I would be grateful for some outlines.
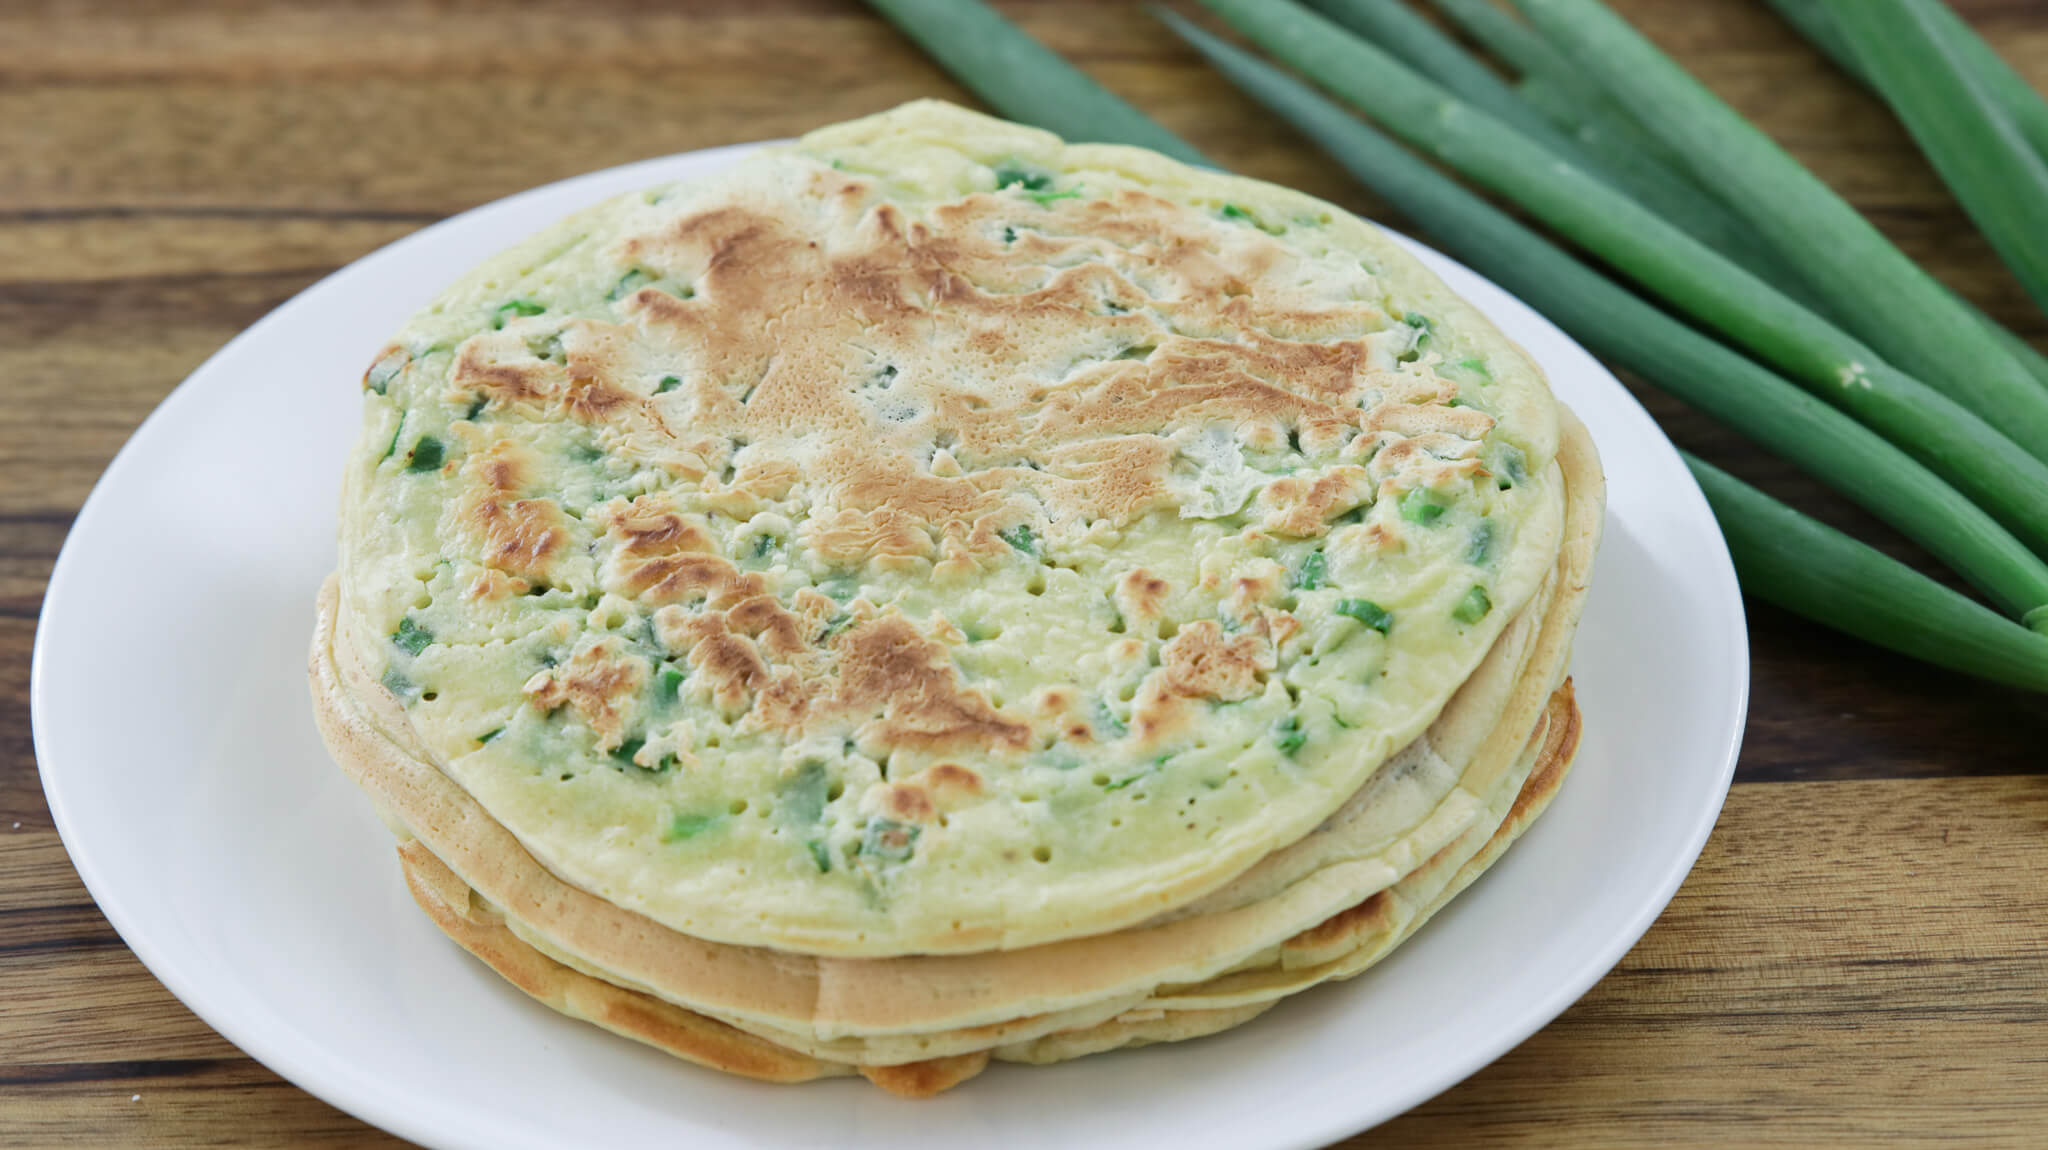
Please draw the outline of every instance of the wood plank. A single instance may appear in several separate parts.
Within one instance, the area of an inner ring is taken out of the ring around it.
[[[2048,787],[2048,778],[1811,783],[1736,787],[1711,842],[1677,899],[1621,965],[1564,1016],[1469,1082],[1348,1146],[1495,1147],[1555,1145],[1566,1128],[1572,1147],[1706,1146],[2030,1145],[2048,1125]]]

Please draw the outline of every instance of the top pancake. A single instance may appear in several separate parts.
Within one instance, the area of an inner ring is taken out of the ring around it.
[[[1536,368],[1472,309],[1371,226],[1306,196],[1123,148],[1084,145],[926,101],[756,154],[712,179],[634,193],[574,216],[476,269],[411,322],[366,374],[365,429],[345,479],[340,637],[380,672],[421,746],[551,870],[599,896],[698,938],[827,954],[949,953],[1028,945],[1128,926],[1199,898],[1314,827],[1433,719],[1553,564],[1561,528],[1556,409]]]

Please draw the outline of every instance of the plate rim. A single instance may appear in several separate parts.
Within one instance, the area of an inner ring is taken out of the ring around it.
[[[137,444],[171,421],[199,392],[193,385],[272,326],[290,321],[306,300],[337,280],[396,260],[476,217],[643,171],[654,174],[686,160],[710,163],[788,141],[772,139],[723,145],[654,157],[565,177],[468,208],[409,233],[336,269],[295,293],[209,355],[166,394],[126,438],[79,506],[45,585],[29,664],[30,727],[39,781],[67,859],[103,914],[149,973],[200,1020],[260,1064],[322,1101],[392,1134],[429,1146],[453,1145],[450,1134],[387,1088],[379,1091],[286,1040],[287,1031],[264,1031],[228,1009],[152,940],[91,853],[75,850],[81,834],[63,787],[64,770],[51,770],[47,749],[56,745],[48,703],[48,652],[62,637],[80,536],[91,532],[138,453]],[[1687,471],[1684,486],[1665,495],[1689,503],[1694,514],[1713,526],[1710,581],[1731,629],[1730,679],[1708,709],[1718,713],[1712,728],[1723,732],[1714,801],[1694,812],[1683,842],[1653,886],[1657,892],[1569,973],[1465,1054],[1418,1085],[1366,1105],[1327,1107],[1319,1121],[1305,1115],[1267,1145],[1277,1148],[1318,1147],[1387,1121],[1460,1084],[1548,1025],[1612,970],[1660,917],[1696,863],[1725,805],[1744,737],[1752,681],[1746,610],[1727,545],[1696,482]],[[1456,259],[1377,220],[1367,219],[1426,262],[1440,261],[1502,292],[1575,348],[1585,349],[1534,307]],[[1588,351],[1616,390],[1615,405],[1653,434],[1652,448],[1677,455],[1677,450],[1639,401]]]

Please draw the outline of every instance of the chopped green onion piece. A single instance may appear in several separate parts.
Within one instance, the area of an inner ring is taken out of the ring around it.
[[[607,300],[616,301],[634,293],[654,279],[650,274],[640,269],[634,269],[621,278],[608,294]]]
[[[1492,603],[1483,586],[1474,584],[1454,608],[1452,612],[1453,619],[1462,624],[1473,624],[1484,618],[1491,611]]]
[[[421,693],[421,688],[395,666],[391,666],[385,671],[380,680],[380,684],[407,705],[417,700]]]
[[[1037,556],[1038,552],[1034,533],[1029,524],[1019,524],[1012,528],[999,532],[1000,537],[1014,549],[1028,555]]]
[[[365,387],[376,394],[383,395],[387,393],[389,382],[399,374],[409,362],[408,354],[402,350],[394,350],[381,358],[368,369],[365,376]]]
[[[429,645],[433,642],[433,636],[428,629],[414,622],[410,616],[405,616],[392,636],[392,641],[397,647],[410,655],[417,656]]]
[[[994,171],[997,188],[1001,189],[1016,186],[1028,191],[1046,190],[1052,187],[1054,175],[1041,169],[1028,168],[1014,161],[1009,161],[997,166]]]
[[[500,330],[504,327],[509,317],[528,317],[541,314],[546,311],[545,306],[529,300],[517,299],[500,305],[493,313],[493,330]]]
[[[667,842],[685,841],[695,837],[714,827],[724,819],[720,814],[678,813],[673,818],[669,826],[662,836],[662,841]]]
[[[1062,191],[1037,191],[1024,193],[1025,197],[1042,207],[1046,207],[1053,202],[1066,199],[1080,199],[1083,193],[1078,189],[1069,189]]]
[[[1110,708],[1106,700],[1098,697],[1094,701],[1094,711],[1091,725],[1099,732],[1106,732],[1111,739],[1121,737],[1128,733],[1127,726]]]
[[[464,419],[472,422],[486,410],[489,401],[488,396],[480,394],[473,397],[465,410]]]
[[[505,728],[501,726],[477,736],[476,741],[480,744],[487,744],[499,737],[504,732]]]
[[[1307,733],[1301,728],[1298,717],[1289,715],[1278,723],[1274,729],[1275,741],[1278,748],[1283,754],[1292,757],[1304,746],[1308,738]]]
[[[440,440],[431,436],[423,436],[416,442],[406,456],[406,470],[415,473],[434,471],[440,467],[444,460],[444,446]]]
[[[852,575],[836,575],[828,578],[817,584],[817,590],[837,601],[844,602],[851,600],[860,592],[860,582]]]
[[[921,828],[884,819],[876,819],[867,824],[862,841],[862,853],[875,856],[889,862],[900,862],[908,860],[912,856],[915,843],[921,832]]]
[[[672,392],[681,386],[682,380],[678,375],[666,375],[661,378],[654,393],[658,395]]]
[[[1292,583],[1294,587],[1303,590],[1315,590],[1325,586],[1327,577],[1327,558],[1323,548],[1316,548],[1306,554],[1293,574]]]
[[[1138,772],[1110,782],[1102,786],[1105,791],[1112,792],[1127,788],[1150,772]]]
[[[1448,509],[1444,504],[1437,502],[1433,494],[1426,489],[1416,488],[1404,494],[1399,505],[1402,518],[1407,521],[1425,526],[1435,523]]]
[[[658,695],[664,702],[678,699],[681,685],[686,681],[687,676],[685,672],[672,666],[664,667],[658,680]]]
[[[1236,204],[1227,203],[1221,208],[1220,213],[1223,218],[1235,221],[1250,222],[1254,220],[1251,214]]]
[[[1491,520],[1483,519],[1474,527],[1465,556],[1466,562],[1474,566],[1485,566],[1491,560],[1496,537],[1494,524]]]
[[[814,824],[819,822],[828,803],[831,784],[830,774],[824,761],[812,759],[805,762],[796,775],[780,788],[777,807],[790,821],[800,824]]]
[[[820,873],[829,873],[832,868],[828,848],[824,842],[815,838],[806,841],[805,845],[812,861]]]
[[[1356,620],[1367,627],[1385,634],[1391,630],[1392,614],[1370,600],[1354,598],[1340,599],[1334,609],[1336,613]]]

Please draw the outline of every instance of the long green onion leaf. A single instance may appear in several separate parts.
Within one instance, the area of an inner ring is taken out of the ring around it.
[[[2048,157],[2048,107],[2016,73],[1958,17],[1944,7],[1938,10],[1951,47],[1964,52],[1976,80],[1996,90],[2006,111],[2025,132],[2038,153]],[[1781,16],[1841,68],[1868,86],[1866,70],[1825,8],[1823,0],[1766,0]],[[1956,295],[2011,355],[2020,361],[2042,385],[2048,386],[2048,357],[1961,297]],[[1476,3],[1492,9],[1487,0],[1454,0],[1458,3]]]
[[[1788,507],[1689,454],[1685,458],[1716,516],[1745,592],[1819,623],[1925,662],[2033,691],[2048,691],[2048,636],[2027,630],[1862,543]]]
[[[1835,314],[1893,363],[1952,395],[2038,456],[2048,457],[2048,392],[1971,314],[1834,192],[1597,0],[1515,0],[1539,30],[1587,73],[1595,77],[1653,133],[1682,154],[1697,179],[1743,216],[1782,256],[1792,259]]]
[[[1589,84],[1577,76],[1569,61],[1532,28],[1490,0],[1429,0],[1453,25],[1512,70],[1524,77],[1540,77],[1559,83],[1577,83],[1583,85],[1587,94],[1603,92],[1596,84]]]
[[[1648,155],[1587,125],[1568,136],[1548,115],[1525,100],[1484,65],[1399,0],[1307,0],[1333,22],[1382,47],[1390,56],[1407,62],[1465,102],[1499,120],[1555,155],[1598,177],[1721,253],[1777,283],[1792,282],[1794,276],[1742,221],[1684,177],[1664,167]]]
[[[1830,0],[1827,10],[1875,85],[1978,227],[2037,303],[2048,311],[2048,167],[1940,31],[1929,0]]]
[[[1152,149],[1188,163],[1214,166],[1196,149],[1100,85],[978,0],[868,0],[869,4],[924,49],[954,77],[1005,117],[1043,127],[1068,140],[1123,143]]]
[[[1684,325],[1562,252],[1298,81],[1168,12],[1158,14],[1242,89],[1293,125],[1461,258],[1537,307],[1595,351],[1648,377],[1670,392],[1799,466],[1918,541],[2007,610],[2037,628],[2048,629],[2048,568],[1978,507],[1876,434],[1753,362]]]
[[[1418,147],[1446,160],[1465,175],[1507,196],[1539,218],[1701,320],[1743,344],[1833,404],[1843,407],[1947,478],[2048,557],[2048,465],[1961,404],[1882,361],[1878,353],[1638,204],[1506,126],[1457,100],[1384,53],[1298,6],[1278,0],[1202,0],[1242,32]]]
[[[1939,5],[1931,13],[1937,31],[1961,58],[1968,73],[1981,84],[2017,126],[2037,153],[2048,159],[2048,102],[1960,17],[1945,5]],[[1843,70],[1868,86],[1870,79],[1864,62],[1858,57],[1823,0],[1765,0],[1779,14]]]

